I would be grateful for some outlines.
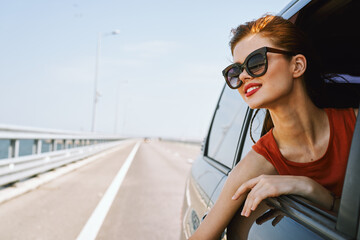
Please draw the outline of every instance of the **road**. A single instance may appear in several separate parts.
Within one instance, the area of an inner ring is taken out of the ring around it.
[[[100,224],[96,239],[179,239],[181,224],[180,217],[186,178],[190,171],[191,163],[200,152],[200,146],[180,143],[157,141],[141,142],[141,143],[132,162],[104,220]],[[37,189],[5,202],[0,205],[0,239],[35,239],[39,240],[58,239],[77,239],[86,224],[131,152],[134,148],[135,143],[129,143],[111,150],[95,161],[42,185]]]

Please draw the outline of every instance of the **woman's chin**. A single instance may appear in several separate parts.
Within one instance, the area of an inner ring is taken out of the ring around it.
[[[247,103],[249,107],[249,108],[254,109],[258,109],[263,107],[260,106],[262,105],[258,103],[248,102]]]

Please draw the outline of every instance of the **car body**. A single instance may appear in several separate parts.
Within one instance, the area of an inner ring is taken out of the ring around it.
[[[292,195],[266,199],[249,218],[242,217],[239,210],[223,234],[222,239],[360,239],[359,223],[360,213],[360,120],[357,120],[357,126],[354,133],[340,206],[338,214],[321,209],[310,202],[297,196]],[[265,132],[263,126],[267,123],[264,109],[257,114],[252,125],[251,121],[254,111],[247,106],[237,91],[225,86],[223,90],[215,110],[211,124],[200,155],[194,163],[187,181],[182,212],[182,226],[181,239],[186,239],[192,235],[217,199],[230,171],[245,155],[251,148],[253,144],[249,135],[251,124],[254,139],[258,140]],[[358,44],[360,34],[357,16],[360,12],[360,2],[355,0],[293,0],[278,14],[295,23],[310,36],[323,60],[326,72],[338,74],[340,82],[327,84],[328,92],[344,92],[346,97],[336,98],[330,97],[324,102],[322,107],[350,107],[359,108],[360,48]],[[274,227],[269,220],[260,225],[254,221],[272,208],[285,217]]]

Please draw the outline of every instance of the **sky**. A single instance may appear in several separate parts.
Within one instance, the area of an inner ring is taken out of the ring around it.
[[[228,43],[231,37],[230,30],[240,24],[257,18],[267,13],[275,14],[285,7],[290,0],[236,0],[155,0],[151,1],[141,0],[124,1],[120,0],[64,0],[60,1],[42,0],[0,0],[0,66],[0,124],[84,132],[91,132],[92,122],[96,60],[98,59],[97,89],[100,95],[96,107],[95,132],[99,133],[118,134],[124,136],[143,136],[196,140],[200,140],[205,137],[219,96],[224,85],[221,70],[232,62]],[[99,43],[101,49],[97,58],[97,47]],[[116,30],[118,34],[110,34]]]

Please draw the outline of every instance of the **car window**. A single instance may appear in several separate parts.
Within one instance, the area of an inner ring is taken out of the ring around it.
[[[250,133],[250,131],[255,142],[260,139],[263,127],[266,111],[265,109],[260,109],[257,114],[253,117],[256,111],[253,111],[253,116],[250,116],[253,118],[248,129],[247,128],[246,137],[244,144],[240,160],[241,159],[249,152],[254,143],[251,138]]]
[[[238,91],[229,88],[226,85],[221,97],[212,125],[209,135],[208,143],[207,156],[221,163],[230,168],[232,168],[233,163],[242,127],[244,118],[246,114],[247,108],[247,104],[243,100]]]

